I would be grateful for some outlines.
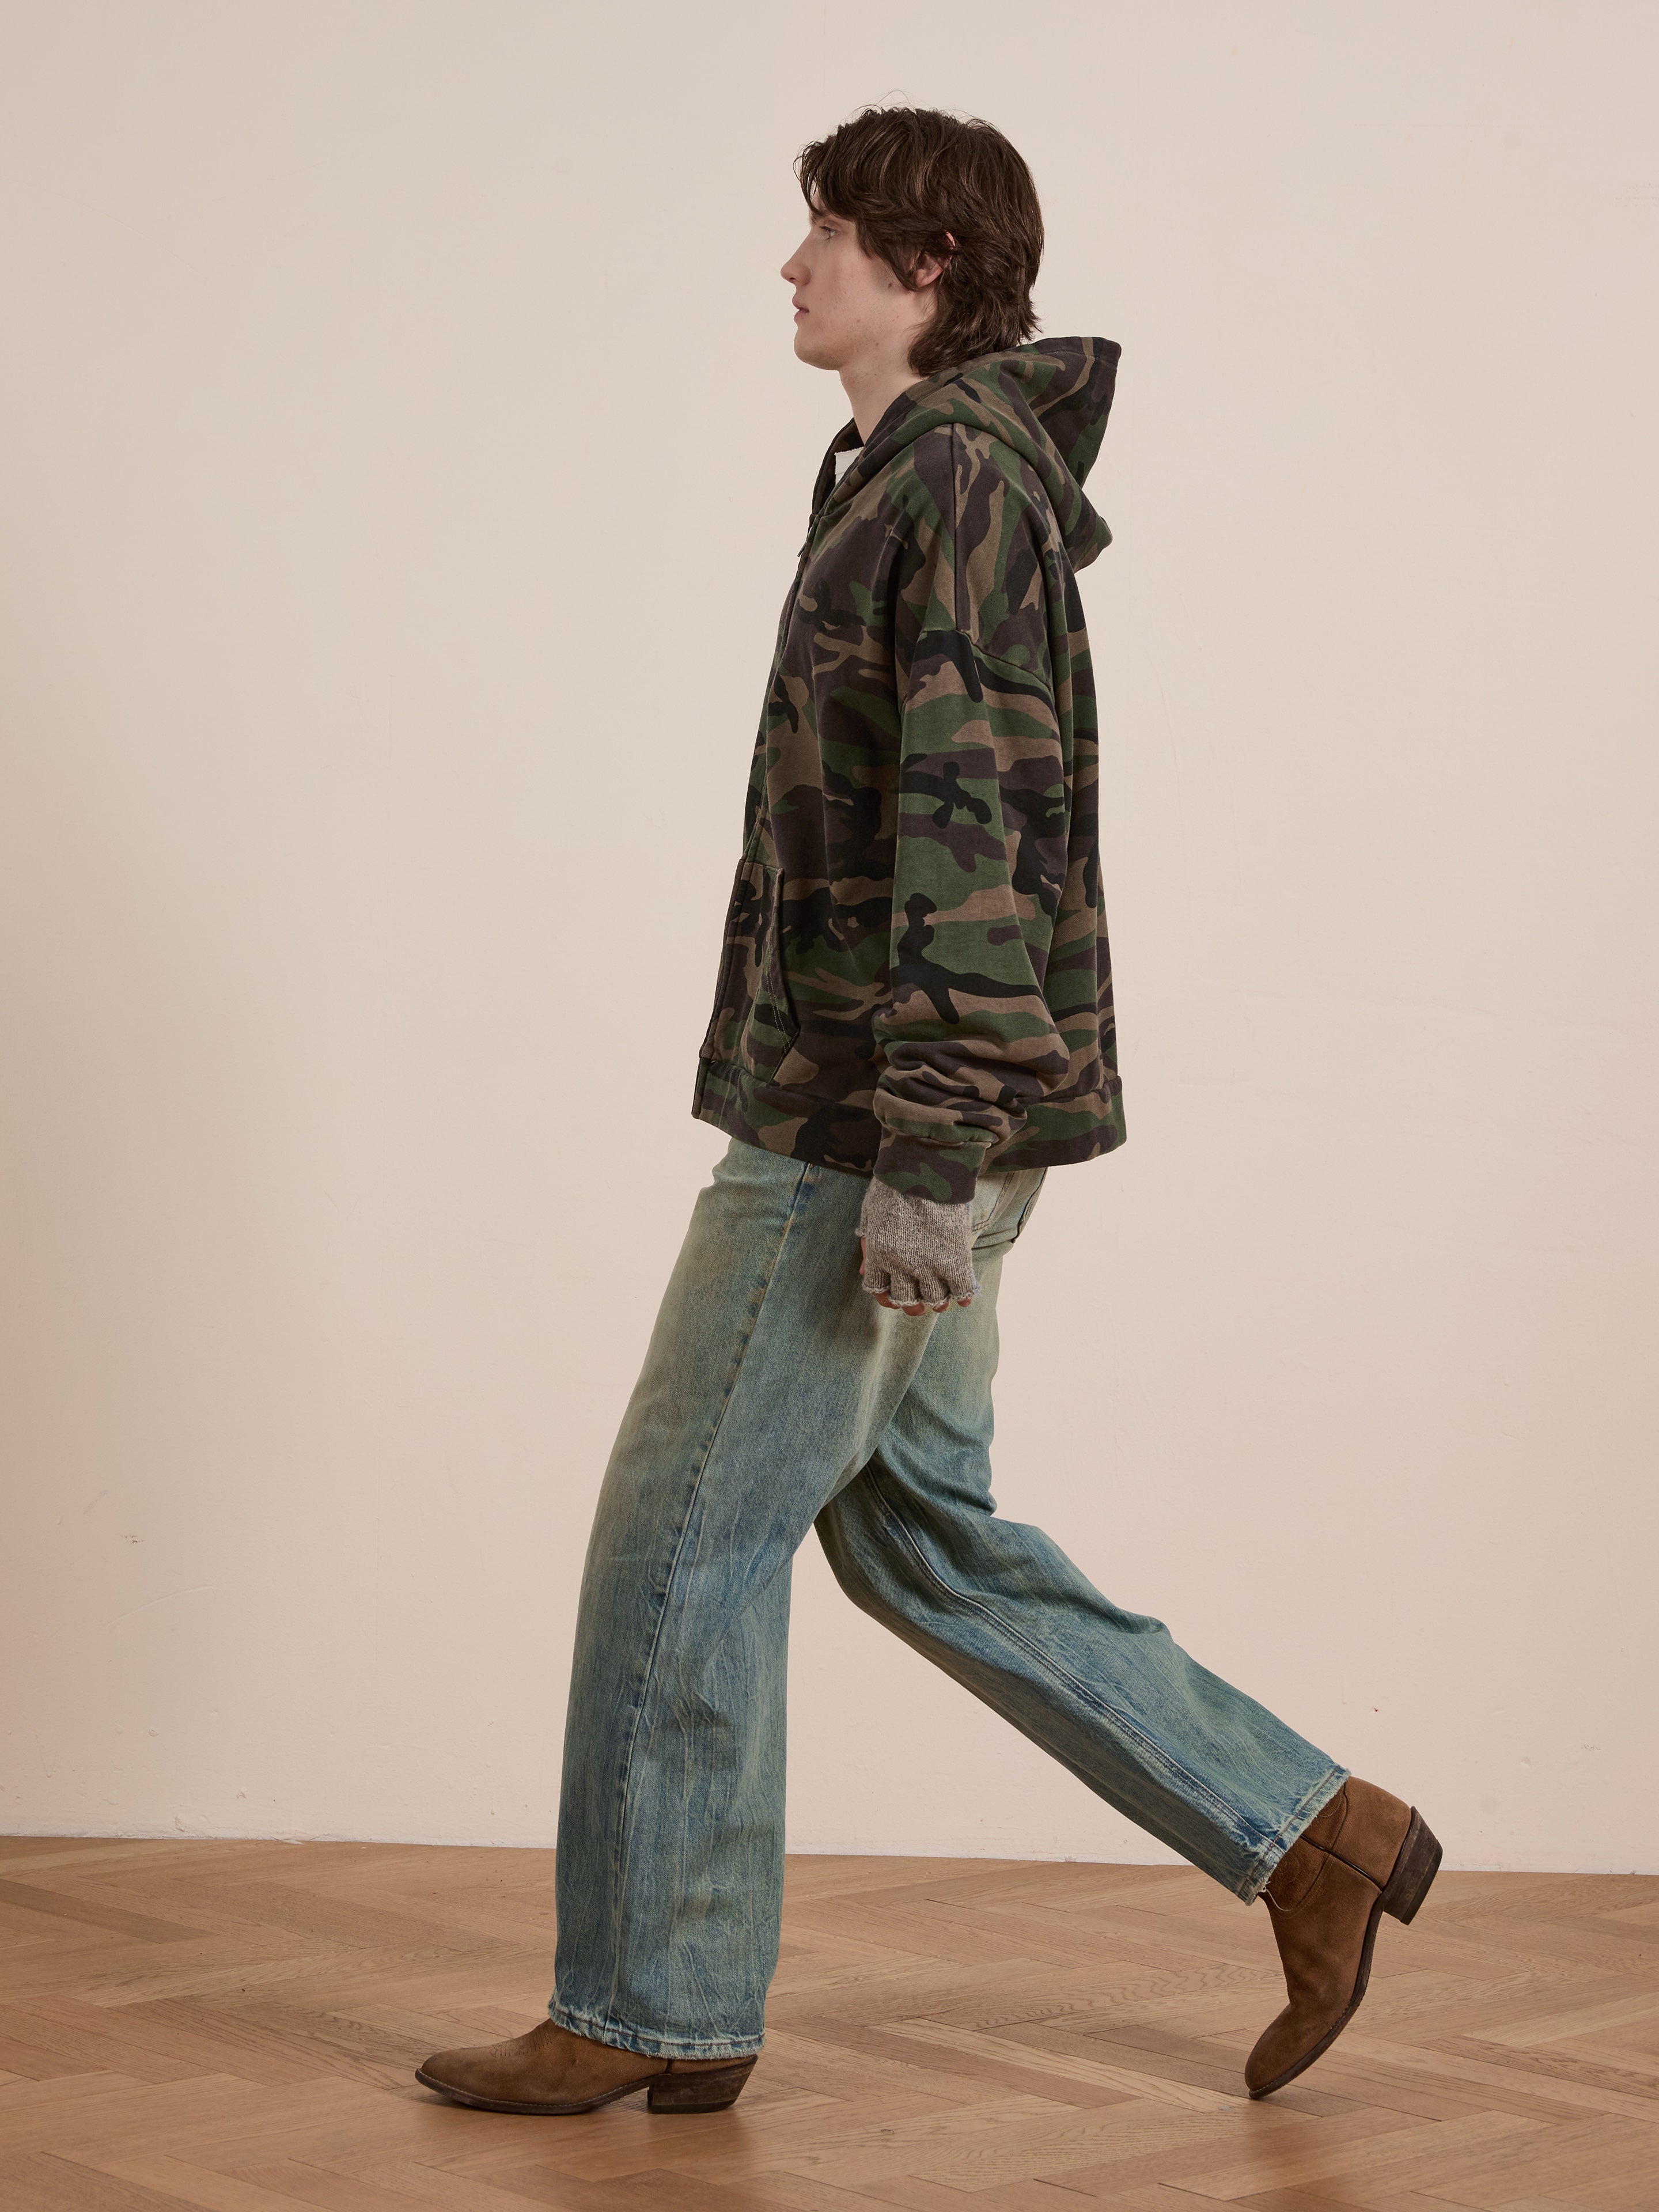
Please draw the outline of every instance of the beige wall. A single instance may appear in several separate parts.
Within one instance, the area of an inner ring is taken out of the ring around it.
[[[840,386],[794,362],[781,262],[803,227],[790,156],[864,99],[896,96],[989,114],[1031,159],[1049,222],[1043,325],[1122,343],[1118,403],[1091,490],[1117,541],[1085,579],[1106,730],[1106,854],[1131,1142],[1113,1159],[1058,1171],[1006,1278],[997,1498],[1343,1760],[1423,1804],[1459,1865],[1654,1869],[1654,11],[1624,5],[1296,6],[586,9],[462,0],[57,0],[0,8],[3,214],[5,1222],[4,1826],[22,1830],[550,1841],[575,1582],[593,1494],[690,1202],[722,1142],[686,1112],[769,649]],[[812,1547],[797,1572],[790,1837],[795,1848],[1164,1857],[1158,1848],[841,1600]]]

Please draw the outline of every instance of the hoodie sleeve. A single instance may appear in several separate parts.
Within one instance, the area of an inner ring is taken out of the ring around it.
[[[977,447],[990,444],[953,430],[941,440],[935,512],[921,520],[895,648],[899,748],[889,1000],[874,1019],[881,1065],[872,1106],[883,1132],[873,1172],[894,1188],[950,1203],[970,1200],[988,1149],[1018,1136],[1031,1104],[1062,1088],[1073,1076],[1072,1055],[1044,998],[1055,917],[1066,868],[1073,798],[1069,734],[1056,702],[1047,622],[1059,555],[1042,503]]]

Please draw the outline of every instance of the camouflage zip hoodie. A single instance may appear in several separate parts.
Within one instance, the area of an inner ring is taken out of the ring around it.
[[[837,483],[835,457],[858,446],[857,425],[848,422],[823,455],[795,580],[785,605],[756,745],[712,1018],[700,1051],[692,1111],[742,1140],[949,1202],[971,1199],[979,1172],[1084,1160],[1124,1139],[1097,846],[1097,738],[1090,655],[1074,574],[1111,541],[1081,489],[1104,430],[1121,348],[1098,337],[1033,342],[939,373],[896,398]]]

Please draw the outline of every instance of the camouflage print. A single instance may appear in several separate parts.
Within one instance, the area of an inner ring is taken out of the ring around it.
[[[743,1140],[951,1202],[971,1198],[979,1172],[1082,1161],[1124,1139],[1097,844],[1097,735],[1090,656],[1075,575],[1111,538],[1081,489],[1105,428],[1120,348],[1097,337],[1024,344],[926,380],[895,400],[838,484],[834,456],[859,444],[850,422],[824,454],[795,581],[784,609],[753,762],[713,1015],[701,1048],[692,1111]]]

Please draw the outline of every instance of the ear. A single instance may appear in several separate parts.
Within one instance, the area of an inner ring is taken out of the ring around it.
[[[947,232],[945,235],[950,251],[942,257],[924,254],[919,257],[913,269],[913,274],[919,284],[930,285],[937,282],[953,255],[957,246],[955,237]]]

